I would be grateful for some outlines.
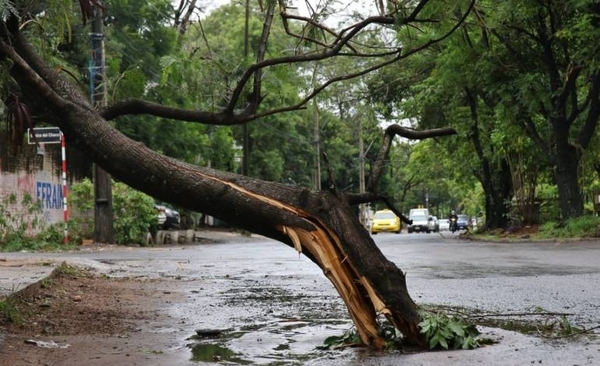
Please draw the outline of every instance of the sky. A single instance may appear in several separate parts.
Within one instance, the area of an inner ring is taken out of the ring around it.
[[[332,22],[336,23],[345,18],[343,15],[355,11],[359,12],[363,15],[372,15],[376,14],[376,9],[374,5],[375,0],[341,0],[335,2],[339,5],[335,5],[339,10],[339,15],[333,18]],[[309,14],[308,8],[319,9],[327,2],[323,0],[288,0],[291,4],[291,6],[298,9],[298,14],[304,16],[308,16]],[[230,1],[245,2],[245,0],[199,0],[198,5],[206,14],[218,7],[229,3]],[[178,6],[180,0],[173,0],[174,6]],[[255,2],[259,0],[249,0]],[[267,0],[263,0],[264,3]]]

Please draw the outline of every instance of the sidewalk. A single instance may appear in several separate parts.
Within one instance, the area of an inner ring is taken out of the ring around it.
[[[37,253],[27,253],[33,254],[38,258],[18,258],[19,253],[0,252],[0,299],[24,288],[50,275],[52,271],[64,261],[67,260],[56,256],[57,252],[47,256],[43,252]],[[249,241],[253,241],[266,238],[256,234],[248,235],[243,235],[239,232],[234,230],[220,229],[216,229],[210,230],[205,229],[196,231],[196,236],[197,242],[193,245],[200,245],[203,243],[226,243],[232,241],[240,242]],[[80,246],[81,251],[94,251],[111,250],[111,248],[126,248],[126,246],[111,245],[91,246]],[[97,268],[101,273],[104,268],[104,264],[91,260],[81,259],[82,263],[71,263]],[[73,257],[68,258],[68,261],[73,262]]]
[[[36,282],[48,276],[56,267],[56,263],[49,261],[42,261],[35,259],[18,259],[6,258],[0,252],[0,299],[24,288],[31,284]]]

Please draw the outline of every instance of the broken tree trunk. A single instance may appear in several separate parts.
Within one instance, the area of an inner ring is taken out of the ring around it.
[[[206,213],[245,229],[280,241],[301,251],[320,267],[333,284],[344,301],[365,345],[383,348],[386,342],[378,332],[377,317],[382,313],[414,344],[425,345],[417,325],[420,320],[416,306],[409,296],[403,272],[384,257],[368,233],[353,214],[345,198],[329,192],[315,192],[304,189],[195,166],[161,155],[126,137],[104,120],[97,111],[93,110],[83,94],[59,77],[38,58],[21,38],[16,37],[12,49],[0,41],[0,54],[11,58],[15,64],[11,74],[18,80],[23,92],[34,100],[36,110],[45,112],[48,122],[60,127],[70,146],[76,147],[117,179],[156,198],[196,211]]]
[[[378,332],[377,320],[378,314],[384,314],[412,343],[424,345],[418,328],[419,318],[416,305],[409,296],[403,272],[385,258],[368,233],[362,226],[344,199],[329,192],[314,192],[303,188],[274,183],[191,165],[163,156],[124,136],[99,117],[94,111],[71,104],[62,110],[59,124],[70,142],[86,153],[112,175],[133,187],[156,197],[195,211],[206,213],[245,229],[280,241],[301,251],[320,267],[343,299],[364,344],[380,348],[384,347],[385,341]]]
[[[284,232],[289,236],[298,250],[306,251],[311,259],[319,266],[334,285],[346,304],[362,340],[366,344],[381,348],[385,347],[385,341],[378,332],[377,319],[378,314],[382,314],[409,339],[416,344],[423,344],[418,325],[420,319],[414,303],[407,292],[404,274],[397,266],[385,258],[368,233],[350,211],[348,206],[329,193],[313,194],[320,207],[311,207],[312,216],[305,211],[299,213],[315,223],[315,230],[311,231],[286,227]]]

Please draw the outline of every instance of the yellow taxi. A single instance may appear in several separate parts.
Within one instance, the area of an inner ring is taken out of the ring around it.
[[[380,232],[394,232],[398,234],[401,232],[401,222],[399,217],[395,215],[392,211],[388,209],[376,211],[373,217],[371,225],[371,234],[375,235]]]

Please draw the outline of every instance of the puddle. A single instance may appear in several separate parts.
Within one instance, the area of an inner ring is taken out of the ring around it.
[[[214,344],[195,344],[187,346],[191,348],[192,356],[190,360],[196,362],[221,362],[225,361],[229,364],[248,365],[252,364],[252,362],[239,357],[240,355],[225,347]]]
[[[220,362],[228,364],[249,365],[305,365],[307,361],[314,362],[318,360],[334,358],[341,356],[339,350],[332,354],[330,351],[317,349],[316,345],[320,345],[328,336],[342,334],[349,325],[349,319],[342,322],[337,319],[329,320],[321,319],[317,322],[286,317],[271,316],[269,321],[246,325],[236,329],[225,330],[214,336],[206,336],[204,332],[188,338],[187,348],[192,351],[190,361],[199,362]]]

